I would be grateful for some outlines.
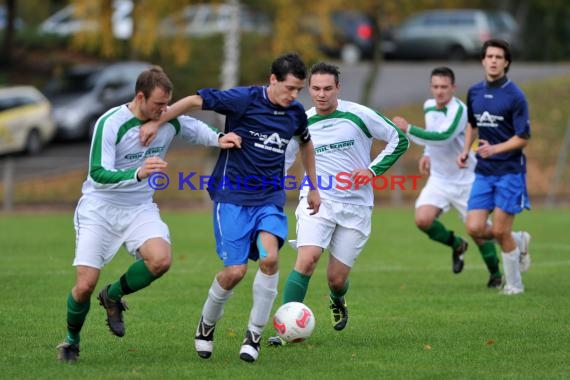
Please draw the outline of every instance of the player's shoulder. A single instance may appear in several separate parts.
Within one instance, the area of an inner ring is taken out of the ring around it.
[[[338,102],[337,111],[348,113],[361,117],[377,117],[379,113],[367,106],[351,101],[339,99]]]
[[[424,111],[427,109],[431,109],[435,107],[436,105],[436,100],[433,98],[429,98],[424,101],[423,107]]]

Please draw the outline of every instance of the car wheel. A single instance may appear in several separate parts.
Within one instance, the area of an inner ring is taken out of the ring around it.
[[[457,45],[453,45],[449,50],[448,55],[448,59],[452,61],[464,61],[467,57],[465,49],[461,46]]]
[[[41,152],[43,144],[42,143],[41,137],[39,131],[35,129],[32,129],[27,136],[25,150],[27,154],[31,155],[35,155]]]
[[[340,56],[343,63],[348,64],[354,64],[358,63],[361,59],[361,53],[359,49],[356,45],[352,44],[347,44],[342,47]]]

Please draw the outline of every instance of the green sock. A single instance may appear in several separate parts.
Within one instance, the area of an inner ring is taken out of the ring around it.
[[[83,303],[76,302],[70,292],[67,299],[67,334],[66,341],[71,344],[79,344],[80,340],[80,332],[85,321],[87,315],[90,308],[90,299]]]
[[[126,273],[121,276],[120,280],[112,284],[111,285],[108,291],[109,298],[115,301],[120,300],[122,296],[135,292],[148,286],[157,278],[147,267],[142,259],[136,261],[128,268]]]
[[[347,293],[349,286],[349,281],[347,280],[343,288],[338,292],[336,292],[331,289],[330,290],[330,298],[334,301],[340,301],[345,294]]]
[[[478,246],[481,255],[488,269],[490,274],[494,277],[501,277],[501,272],[499,266],[499,261],[495,245],[492,241],[488,241],[483,244]]]
[[[450,246],[455,249],[461,244],[461,239],[455,236],[453,232],[448,230],[438,219],[435,219],[430,227],[424,232],[428,235],[430,239],[441,243]]]
[[[283,304],[294,301],[299,302],[303,302],[307,292],[309,283],[311,276],[304,275],[300,273],[295,270],[292,270],[289,275],[286,282],[284,289],[283,296]]]

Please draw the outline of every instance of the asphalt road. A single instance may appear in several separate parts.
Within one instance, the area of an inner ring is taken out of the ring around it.
[[[478,62],[464,64],[441,62],[384,62],[376,81],[375,90],[372,98],[374,107],[382,112],[387,109],[415,102],[419,104],[430,96],[428,86],[429,74],[434,67],[442,65],[448,65],[455,71],[458,97],[465,98],[468,87],[472,84],[483,79],[483,71],[481,66]],[[89,143],[55,143],[50,145],[39,155],[35,157],[15,157],[13,161],[14,179],[18,180],[40,176],[47,176],[73,169],[87,169],[87,165],[89,153]],[[549,64],[519,63],[515,62],[508,76],[519,84],[525,82],[563,75],[570,75],[570,63],[560,64]],[[366,63],[353,66],[341,67],[341,98],[347,100],[360,101],[362,85],[370,67]],[[303,91],[299,100],[308,108],[311,104],[307,91]],[[211,113],[206,112],[198,116],[208,122],[212,124]],[[0,158],[0,170],[4,171],[6,158]]]

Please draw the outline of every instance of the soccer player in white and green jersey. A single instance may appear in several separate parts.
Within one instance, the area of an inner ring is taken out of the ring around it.
[[[296,210],[297,226],[296,246],[298,253],[295,265],[288,277],[285,285],[282,302],[303,302],[308,289],[309,282],[319,260],[326,249],[330,252],[327,270],[327,276],[330,293],[329,303],[333,328],[338,331],[343,330],[348,322],[348,310],[345,297],[349,287],[349,273],[370,236],[374,194],[370,181],[376,176],[384,174],[408,148],[409,142],[403,133],[385,117],[369,108],[356,103],[339,99],[340,85],[340,73],[338,67],[321,61],[311,68],[308,83],[308,90],[314,105],[307,113],[310,132],[314,143],[319,191],[321,195],[321,206],[318,214],[311,215],[306,198],[310,186],[303,186],[300,190],[300,201]],[[371,161],[371,150],[374,139],[386,142],[385,148]],[[297,146],[294,142],[287,147],[287,167],[294,161]],[[269,345],[281,345],[282,341],[276,336],[269,339]],[[350,179],[351,184],[347,187],[346,179]],[[340,174],[344,180],[338,181]]]
[[[446,228],[439,218],[441,214],[454,207],[464,222],[467,214],[467,203],[474,178],[474,170],[476,161],[472,151],[466,157],[464,170],[458,167],[454,158],[462,153],[465,139],[465,132],[467,124],[467,107],[463,102],[454,96],[456,88],[454,71],[447,67],[437,67],[432,70],[430,77],[430,90],[433,97],[425,101],[424,106],[425,129],[411,124],[400,115],[393,118],[394,123],[405,132],[413,142],[425,146],[424,153],[419,162],[419,170],[422,175],[430,175],[416,202],[415,221],[418,228],[427,234],[430,239],[451,247],[452,251],[452,271],[457,274],[462,271],[464,264],[464,254],[469,246],[465,240]],[[489,288],[501,287],[502,279],[497,252],[493,241],[481,239],[474,239],[490,274],[487,284]]]
[[[67,335],[65,341],[58,346],[58,359],[63,362],[75,362],[79,355],[80,333],[90,307],[90,298],[97,284],[101,268],[111,261],[122,245],[137,259],[117,281],[108,285],[99,293],[98,298],[107,313],[107,324],[114,335],[122,337],[125,333],[122,313],[127,308],[122,297],[147,287],[169,269],[171,262],[171,253],[169,229],[161,219],[157,205],[153,201],[154,186],[159,184],[145,180],[154,173],[163,172],[167,164],[164,158],[172,140],[178,136],[192,143],[224,148],[239,147],[240,139],[236,134],[221,135],[204,123],[188,116],[182,116],[169,121],[159,132],[150,146],[146,147],[140,143],[139,128],[145,121],[158,119],[166,109],[172,94],[172,83],[161,68],[154,67],[140,73],[136,83],[134,99],[130,103],[119,106],[108,111],[97,120],[91,146],[88,176],[83,185],[82,196],[75,211],[74,221],[76,233],[75,258],[73,264],[76,268],[76,281],[67,299]]]

